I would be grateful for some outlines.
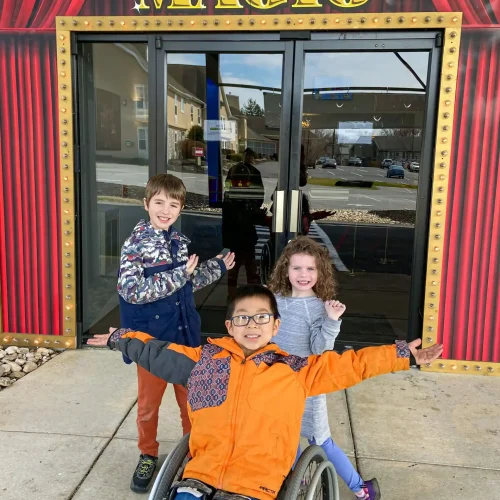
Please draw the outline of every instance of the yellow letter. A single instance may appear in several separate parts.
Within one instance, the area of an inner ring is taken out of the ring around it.
[[[240,4],[239,0],[218,0],[216,5],[215,7],[216,9],[227,8],[235,9],[238,8],[242,8],[244,7]]]
[[[166,8],[171,9],[204,9],[207,7],[203,4],[203,0],[197,0],[197,3],[194,5],[191,4],[191,0],[172,0],[172,3]],[[163,0],[154,0],[156,5],[158,9],[162,6]]]
[[[349,8],[358,7],[366,3],[367,3],[368,0],[330,0],[330,2],[334,5],[338,7],[345,8]]]
[[[246,0],[249,5],[262,10],[266,10],[271,9],[279,5],[288,3],[287,2],[287,0],[267,0],[267,3],[263,3],[266,1],[264,0]]]
[[[296,2],[292,7],[292,8],[309,7],[307,8],[314,7],[321,7],[321,5],[318,0],[296,0]]]
[[[140,2],[137,8],[140,10],[146,9],[150,9],[150,6],[149,6],[145,4],[145,0],[140,0]]]

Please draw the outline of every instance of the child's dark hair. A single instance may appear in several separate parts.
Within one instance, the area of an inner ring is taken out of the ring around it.
[[[164,191],[166,195],[178,201],[183,205],[184,205],[186,197],[186,189],[181,179],[171,174],[159,174],[150,178],[146,186],[145,195],[146,204],[148,205],[152,197]]]
[[[235,295],[229,304],[226,315],[226,320],[230,320],[232,317],[236,308],[237,303],[244,299],[256,297],[269,300],[270,311],[274,314],[275,318],[279,318],[278,306],[274,294],[267,288],[261,285],[245,285],[237,288]]]
[[[268,285],[270,290],[274,293],[278,293],[284,296],[290,296],[292,289],[288,275],[288,269],[291,257],[297,254],[305,254],[315,257],[318,274],[318,279],[316,284],[313,288],[314,293],[323,301],[331,300],[336,293],[336,283],[330,257],[328,250],[310,238],[303,236],[299,236],[287,245],[277,262],[274,268]]]

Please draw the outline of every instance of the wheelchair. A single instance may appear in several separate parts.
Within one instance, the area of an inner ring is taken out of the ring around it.
[[[294,468],[286,478],[276,500],[340,500],[337,474],[333,465],[327,458],[322,448],[316,445],[310,445],[302,453]],[[189,435],[185,435],[167,457],[158,474],[150,493],[149,500],[169,500],[173,499],[172,485],[176,482],[181,480],[184,469],[189,459]]]

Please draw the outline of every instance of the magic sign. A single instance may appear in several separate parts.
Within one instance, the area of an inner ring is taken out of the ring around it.
[[[294,2],[291,6],[293,8],[317,8],[329,3],[336,7],[349,9],[361,6],[367,3],[370,0],[270,0],[211,0],[217,2],[214,9],[225,9],[232,10],[243,9],[245,4],[260,10],[268,10]],[[203,0],[139,0],[139,2],[134,0],[134,6],[131,10],[146,11],[152,8],[155,9],[192,9],[201,10],[207,8]]]

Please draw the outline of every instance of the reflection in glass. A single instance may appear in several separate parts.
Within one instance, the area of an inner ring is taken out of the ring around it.
[[[217,284],[195,292],[195,300],[202,319],[202,331],[211,334],[223,333],[224,318],[227,302],[239,284],[260,282],[262,248],[270,238],[268,211],[277,185],[281,108],[282,56],[273,54],[178,54],[168,53],[166,57],[167,90],[166,139],[167,171],[182,179],[187,189],[186,205],[176,225],[191,241],[189,249],[203,260],[213,257],[225,247],[236,253],[237,266]]]
[[[388,53],[307,53],[305,59],[302,129],[303,168],[308,170],[307,185],[302,188],[311,209],[310,228],[303,226],[303,232],[323,242],[329,249],[339,277],[341,298],[349,307],[341,334],[346,343],[354,345],[358,342],[383,343],[407,337],[410,287],[411,283],[415,222],[426,95],[428,56],[425,52],[396,54]],[[423,170],[429,175],[429,166]]]
[[[136,224],[144,215],[143,205],[144,187],[149,177],[148,166],[149,153],[148,136],[149,118],[148,63],[147,43],[96,43],[83,45],[85,71],[82,77],[81,90],[82,186],[82,279],[83,331],[87,333],[103,333],[112,325],[119,325],[118,302],[116,286],[121,246]]]

